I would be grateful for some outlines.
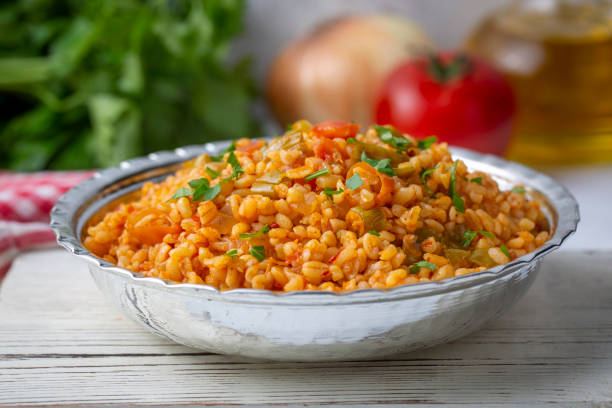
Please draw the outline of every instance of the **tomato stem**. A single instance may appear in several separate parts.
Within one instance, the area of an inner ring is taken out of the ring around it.
[[[471,62],[467,55],[463,54],[459,54],[448,62],[443,61],[440,56],[434,55],[430,55],[430,62],[428,67],[430,75],[439,83],[442,84],[446,83],[453,79],[460,79],[468,75],[471,70],[472,66]]]

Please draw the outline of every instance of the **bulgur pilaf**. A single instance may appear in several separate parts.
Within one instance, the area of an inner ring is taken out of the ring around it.
[[[308,290],[344,291],[365,288],[383,289],[405,284],[439,280],[483,270],[519,257],[541,246],[549,237],[549,224],[537,201],[529,200],[521,187],[504,192],[486,172],[470,172],[461,160],[453,161],[445,143],[436,143],[434,138],[417,140],[388,126],[373,126],[360,135],[356,124],[330,121],[313,126],[304,120],[292,125],[284,135],[270,141],[240,139],[218,158],[204,154],[184,164],[183,168],[160,183],[144,183],[138,198],[131,202],[120,204],[97,224],[88,228],[84,243],[91,252],[121,267],[150,276],[178,282],[206,284],[225,290],[243,287],[283,291]]]

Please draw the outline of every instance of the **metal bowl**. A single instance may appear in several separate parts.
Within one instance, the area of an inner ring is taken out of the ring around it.
[[[213,352],[284,361],[320,361],[366,359],[419,349],[450,341],[470,333],[501,314],[523,295],[534,280],[542,256],[559,247],[575,230],[579,219],[578,204],[567,190],[547,176],[520,165],[492,156],[456,148],[452,149],[454,156],[463,159],[470,169],[490,173],[505,189],[515,185],[526,185],[529,196],[540,201],[553,229],[551,239],[536,250],[509,263],[484,271],[439,281],[405,285],[387,290],[367,289],[341,293],[318,291],[299,291],[286,293],[249,289],[239,289],[223,292],[206,285],[174,283],[141,275],[116,266],[91,254],[81,243],[83,230],[94,216],[98,217],[123,197],[139,188],[146,181],[158,181],[176,170],[182,162],[204,152],[216,154],[227,146],[226,141],[157,153],[124,162],[120,166],[102,171],[72,189],[59,199],[51,214],[51,224],[60,245],[88,263],[90,271],[99,288],[130,317],[155,333],[179,343]]]

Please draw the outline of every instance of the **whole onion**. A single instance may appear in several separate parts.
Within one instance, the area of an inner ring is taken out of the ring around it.
[[[309,35],[298,40],[282,51],[272,63],[267,79],[266,94],[270,107],[279,122],[284,125],[300,119],[306,119],[314,123],[330,119],[354,121],[365,127],[373,121],[373,103],[378,88],[388,73],[401,62],[424,52],[429,52],[433,48],[425,33],[415,24],[404,18],[385,15],[365,15],[340,18],[319,26]]]

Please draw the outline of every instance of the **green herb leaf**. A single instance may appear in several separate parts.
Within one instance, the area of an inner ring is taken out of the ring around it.
[[[321,176],[326,175],[330,173],[329,169],[325,168],[318,171],[312,173],[308,175],[304,178],[304,180],[309,181],[317,178]]]
[[[452,198],[452,203],[453,205],[457,210],[458,211],[462,213],[465,213],[464,205],[464,201],[458,194],[454,194]]]
[[[238,178],[244,171],[240,165],[240,164],[234,152],[232,151],[231,151],[228,157],[227,162],[232,166],[233,172],[229,179],[233,178],[238,179]]]
[[[439,165],[437,165],[432,168],[427,170],[423,169],[421,171],[420,177],[426,189],[430,195],[434,194],[435,193],[431,190],[426,181],[429,176],[437,169]]]
[[[183,197],[189,197],[193,194],[193,190],[192,190],[188,188],[179,188],[175,193],[168,201],[170,200],[177,199]]]
[[[239,235],[240,238],[245,239],[256,237],[260,235],[263,235],[270,231],[270,229],[266,223],[262,228],[254,233],[244,233]]]
[[[380,233],[374,230],[370,230],[372,231],[368,231],[367,233],[375,236],[380,236]]]
[[[400,153],[406,150],[407,147],[413,145],[410,141],[402,137],[398,137],[394,136],[392,131],[389,127],[385,126],[380,126],[375,124],[374,127],[376,130],[380,139],[385,143],[397,149]]]
[[[288,125],[287,123],[286,130],[287,132],[292,130],[293,126],[292,122],[291,124],[290,122]]]
[[[234,258],[238,256],[238,251],[237,249],[234,249],[230,250],[223,255],[228,256]]]
[[[511,189],[511,192],[519,193],[522,194],[523,194],[527,191],[523,188],[519,187],[515,187]]]
[[[510,254],[506,246],[505,245],[501,245],[500,248],[502,252],[506,255],[509,260],[511,259]]]
[[[469,231],[465,231],[463,235],[463,240],[460,245],[463,247],[466,247],[470,245],[473,240],[477,235],[478,234],[477,231],[471,231],[467,230]]]
[[[450,177],[449,196],[453,197],[452,198],[452,203],[455,208],[461,213],[465,213],[464,204],[464,200],[457,194],[456,189],[456,168],[459,161],[455,161],[452,167],[451,166]]]
[[[219,193],[222,187],[218,184],[211,187],[208,179],[204,178],[189,180],[188,185],[193,189],[185,188],[181,188],[170,198],[172,199],[191,196],[193,201],[195,202],[203,200],[206,201],[212,201]]]
[[[206,171],[213,179],[217,178],[221,176],[221,173],[218,172],[214,170],[209,167],[206,167]]]
[[[345,184],[348,189],[353,190],[357,189],[358,188],[363,185],[363,181],[358,173],[355,173],[352,177],[347,180]]]
[[[231,141],[233,142],[222,152],[217,156],[210,156],[210,161],[217,162],[219,162],[223,160],[225,153],[232,152],[236,150],[235,141]]]
[[[351,137],[347,139],[347,143],[354,144],[352,143],[356,143],[358,142],[357,139]]]
[[[325,187],[323,191],[323,192],[327,197],[330,201],[333,201],[332,196],[333,195],[339,194],[345,191],[342,189],[336,190],[328,188],[330,187]]]
[[[433,136],[420,140],[417,141],[417,146],[420,150],[424,150],[427,149],[433,144],[437,142],[437,137]]]
[[[204,192],[203,197],[202,197],[204,201],[211,201],[220,193],[221,189],[221,185],[218,184],[209,188]]]
[[[427,268],[432,270],[436,270],[437,268],[438,267],[434,264],[423,260],[416,263],[415,265],[423,268]]]
[[[199,179],[195,179],[188,182],[188,185],[194,189],[197,189],[203,186],[208,187],[210,186],[209,181],[209,180],[205,178],[201,178]]]
[[[384,174],[391,176],[395,176],[395,172],[393,170],[391,166],[390,159],[387,158],[380,160],[373,159],[369,158],[364,150],[361,155],[361,161],[365,162],[370,165],[376,170]]]
[[[193,188],[192,200],[197,202],[202,200],[207,201],[212,201],[219,193],[222,187],[218,184],[211,187],[208,179],[204,178],[195,179],[188,182],[188,185]]]
[[[465,247],[469,246],[475,237],[479,234],[488,237],[495,240],[495,236],[491,233],[487,231],[483,230],[475,231],[466,230],[463,235],[463,240],[460,245],[463,247]]]
[[[478,232],[482,235],[488,237],[492,239],[495,239],[495,235],[487,231],[483,230],[479,230]]]
[[[433,271],[437,269],[437,267],[435,264],[422,260],[424,261],[419,261],[412,265],[409,270],[411,274],[414,274],[419,272],[421,268],[425,268],[429,269]]]
[[[483,182],[482,177],[476,177],[474,178],[473,178],[469,181],[471,182],[478,183],[476,184],[482,185]]]
[[[253,256],[259,261],[263,261],[265,258],[265,247],[263,246],[252,246],[250,249],[249,253]]]

